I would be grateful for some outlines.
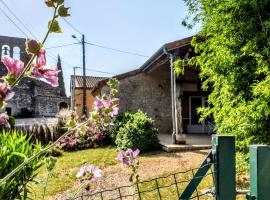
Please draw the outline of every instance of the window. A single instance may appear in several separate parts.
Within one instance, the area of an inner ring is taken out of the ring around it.
[[[1,48],[1,57],[6,55],[9,56],[10,56],[10,47],[7,45],[3,45]]]
[[[18,59],[20,59],[20,48],[18,47],[14,47],[13,50],[13,58]]]

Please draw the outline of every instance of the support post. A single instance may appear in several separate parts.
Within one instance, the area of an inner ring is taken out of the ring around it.
[[[174,144],[176,144],[176,122],[175,115],[176,117],[175,110],[175,95],[174,91],[175,85],[175,76],[173,66],[173,59],[174,59],[172,54],[169,54],[170,63],[171,77],[171,95],[172,111],[172,119],[173,125],[172,142]]]
[[[223,136],[215,135],[213,136],[212,137],[212,151],[214,158],[215,163],[213,169],[214,167],[214,176],[215,184],[216,200],[235,200],[236,196],[236,183],[235,160],[235,137],[231,136]]]
[[[86,68],[85,53],[85,37],[83,33],[82,38],[82,42],[83,58],[83,115],[86,117],[88,117],[86,102],[86,97],[87,99],[86,94]]]
[[[260,200],[269,200],[270,196],[270,147],[265,145],[251,145],[250,148],[250,195],[253,199]]]

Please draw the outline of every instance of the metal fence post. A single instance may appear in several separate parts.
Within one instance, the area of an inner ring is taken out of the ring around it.
[[[250,196],[255,197],[256,200],[269,200],[270,198],[270,147],[265,145],[251,145],[250,148]]]
[[[215,184],[216,200],[235,200],[236,196],[236,183],[235,160],[235,137],[233,136],[223,136],[216,135],[212,136],[212,152],[214,156],[214,176]]]

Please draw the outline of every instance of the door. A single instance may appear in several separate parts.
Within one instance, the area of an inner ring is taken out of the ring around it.
[[[207,127],[205,121],[201,122],[199,122],[200,117],[197,110],[198,110],[198,108],[206,106],[207,102],[207,98],[203,96],[190,96],[189,99],[189,123],[187,127],[187,132],[190,133],[199,133],[197,134],[204,133],[208,133]]]

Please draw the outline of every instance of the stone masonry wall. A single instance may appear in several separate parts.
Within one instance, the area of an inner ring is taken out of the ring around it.
[[[155,126],[159,129],[159,133],[171,133],[172,129],[171,108],[170,80],[170,71],[166,65],[165,65],[148,74],[144,73],[140,73],[136,75],[124,78],[120,80],[119,90],[120,106],[120,112],[135,112],[140,109],[144,112],[155,121]],[[106,91],[106,87],[104,87],[102,92]]]
[[[25,110],[26,110],[33,114],[34,117],[46,116],[48,117],[56,115],[60,107],[60,103],[64,103],[68,108],[69,102],[69,98],[66,97],[64,85],[63,80],[63,73],[59,73],[59,87],[55,88],[51,86],[47,83],[43,81],[38,80],[31,78],[25,78],[14,88],[15,94],[14,98],[8,101],[7,109],[11,111],[11,115],[23,117]],[[25,39],[5,36],[0,36],[0,57],[6,53],[10,56],[14,58],[18,58],[25,63],[27,63],[29,59],[29,55],[25,51]],[[0,61],[0,77],[5,75],[7,72],[6,68]],[[59,56],[57,66],[61,71],[61,61]]]

